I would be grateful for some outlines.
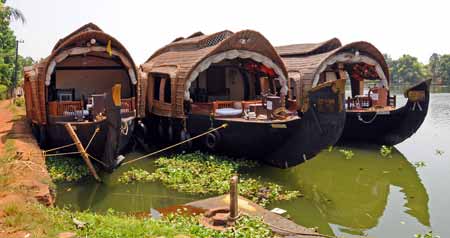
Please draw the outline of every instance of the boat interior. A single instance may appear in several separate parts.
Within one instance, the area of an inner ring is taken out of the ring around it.
[[[105,104],[106,92],[110,92],[112,87],[117,84],[121,84],[121,111],[122,117],[130,117],[136,115],[134,88],[136,86],[131,83],[129,72],[118,57],[109,55],[105,52],[92,52],[88,54],[69,56],[54,67],[47,90],[48,114],[50,121],[57,122],[78,122],[97,121],[105,118]]]
[[[347,86],[346,95],[346,101],[345,106],[347,111],[354,112],[379,111],[386,111],[395,110],[396,106],[396,96],[390,96],[388,84],[381,70],[377,70],[375,66],[365,62],[342,63],[338,62],[327,66],[319,75],[318,84],[344,78],[349,82],[349,89]]]
[[[274,70],[266,66],[251,59],[246,59],[237,58],[230,60],[227,59],[217,63],[211,64],[210,67],[200,73],[198,77],[192,83],[189,89],[190,99],[190,113],[197,115],[207,115],[212,116],[217,119],[245,121],[261,121],[286,120],[298,118],[296,110],[295,100],[286,100],[285,96],[281,95],[281,86],[280,81]]]

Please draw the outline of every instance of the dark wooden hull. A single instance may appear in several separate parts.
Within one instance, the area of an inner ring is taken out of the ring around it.
[[[262,161],[278,167],[285,168],[293,166],[313,157],[323,149],[335,144],[341,135],[345,121],[345,112],[342,107],[343,95],[333,91],[330,86],[309,94],[309,109],[299,118],[287,121],[242,121],[213,118],[203,115],[189,115],[186,121],[188,131],[191,137],[198,135],[226,123],[227,127],[216,132],[214,137],[219,138],[213,149],[207,145],[207,137],[203,137],[194,141],[194,149],[237,157],[244,157]],[[161,134],[157,136],[149,136],[155,141],[160,142],[165,139],[163,135],[168,129],[170,123],[172,128],[170,131],[177,131],[172,138],[179,138],[180,122],[173,119],[164,118],[153,115],[147,122],[150,133]],[[325,99],[331,100],[335,103],[326,105],[325,109],[319,105],[319,101]],[[173,140],[166,144],[174,144]]]
[[[429,94],[430,80],[426,80],[408,89],[405,93],[407,96],[409,91],[420,91],[424,92],[424,96],[423,100],[413,100],[409,97],[405,106],[392,111],[378,113],[374,112],[347,112],[347,117],[343,133],[339,143],[371,143],[383,145],[394,145],[400,143],[410,137],[419,129],[427,114],[429,103]]]
[[[105,150],[108,128],[106,119],[98,122],[76,123],[71,123],[75,129],[77,135],[85,148],[94,134],[96,129],[100,127],[100,131],[96,134],[87,150],[88,153],[99,159],[101,159]],[[49,149],[54,148],[74,143],[65,128],[64,123],[58,122],[50,122],[45,128],[46,142],[44,148]],[[123,151],[129,143],[134,131],[134,118],[128,122],[128,133],[125,135],[121,133],[119,147],[119,151]],[[77,151],[75,146],[60,150],[63,152],[72,152]]]

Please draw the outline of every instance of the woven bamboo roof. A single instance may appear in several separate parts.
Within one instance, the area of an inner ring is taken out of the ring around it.
[[[322,66],[328,59],[340,53],[347,52],[355,53],[357,51],[361,54],[369,56],[378,62],[383,70],[386,77],[389,81],[389,69],[382,53],[374,46],[370,42],[361,41],[350,43],[344,46],[336,47],[339,40],[335,38],[331,39],[331,40],[316,44],[303,44],[275,47],[282,57],[282,58],[290,75],[297,75],[295,79],[298,79],[298,74],[302,80],[311,82]],[[331,47],[335,47],[334,50],[325,50]]]
[[[333,50],[342,46],[340,40],[336,38],[332,38],[332,39],[322,42],[318,43],[295,44],[275,47],[277,51],[282,57],[287,56],[294,56],[307,55],[324,53]]]
[[[209,57],[218,57],[226,53],[235,54],[245,54],[249,57],[249,55],[254,54],[258,55],[258,58],[278,68],[280,77],[287,79],[287,72],[282,60],[268,40],[263,35],[258,32],[250,30],[244,30],[236,33],[227,30],[204,36],[201,32],[195,33],[189,37],[185,38],[178,37],[176,41],[172,42],[158,50],[140,67],[144,73],[164,73],[170,75],[172,87],[177,92],[172,94],[172,106],[167,105],[164,111],[160,108],[154,108],[153,113],[162,116],[184,117],[183,104],[186,95],[185,93],[189,87],[191,80],[199,71],[198,67],[202,68],[204,63],[208,61]]]
[[[257,52],[269,58],[284,71],[285,75],[287,72],[281,59],[269,41],[256,31],[246,30],[235,33],[227,30],[208,35],[200,35],[189,38],[185,38],[169,44],[156,51],[141,67],[147,72],[151,72],[152,68],[169,65],[176,66],[179,74],[178,77],[187,77],[192,69],[205,58],[213,54],[229,50],[244,50]],[[251,39],[246,43],[242,44],[242,39]]]

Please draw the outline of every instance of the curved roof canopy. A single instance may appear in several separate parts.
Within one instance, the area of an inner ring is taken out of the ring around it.
[[[136,69],[134,62],[126,49],[117,39],[102,31],[99,27],[92,23],[88,23],[57,42],[52,51],[51,55],[46,58],[42,63],[44,64],[45,85],[49,86],[51,75],[57,63],[61,62],[69,56],[78,55],[82,55],[90,53],[101,52],[108,53],[108,43],[111,47],[111,55],[119,58],[121,62],[127,69],[131,80],[133,84],[137,84]]]
[[[287,91],[287,72],[282,60],[268,40],[258,32],[250,30],[246,30],[235,33],[227,30],[208,35],[204,35],[202,32],[195,33],[187,38],[179,38],[155,52],[145,63],[141,65],[141,69],[146,73],[164,73],[170,75],[176,85],[177,91],[176,100],[177,104],[182,105],[182,99],[189,99],[189,88],[192,81],[197,77],[199,73],[207,69],[211,64],[220,62],[225,59],[245,58],[246,59],[250,58],[273,69],[278,76],[284,91]],[[180,96],[177,94],[183,92]]]
[[[389,72],[387,64],[381,52],[376,47],[369,43],[364,41],[355,42],[342,46],[340,45],[340,41],[335,38],[321,43],[313,44],[301,44],[276,47],[277,51],[281,55],[289,73],[289,76],[295,80],[303,80],[312,87],[316,86],[318,82],[319,74],[324,71],[327,66],[339,62],[347,62],[352,63],[363,62],[375,66],[376,70],[382,81],[384,81],[387,85],[389,82]]]

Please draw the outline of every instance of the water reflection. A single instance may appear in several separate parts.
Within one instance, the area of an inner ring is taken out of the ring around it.
[[[195,200],[201,197],[173,191],[167,188],[159,182],[130,184],[121,184],[117,181],[119,176],[125,171],[131,168],[127,166],[121,166],[118,170],[111,174],[102,174],[103,183],[97,183],[92,180],[82,181],[75,183],[67,183],[59,184],[57,190],[57,206],[67,206],[75,210],[88,210],[102,212],[107,211],[110,207],[117,211],[129,212],[130,211],[147,211],[151,208],[160,208],[174,205],[187,203]],[[140,168],[151,171],[155,169],[153,163],[148,160],[143,160],[134,164],[133,167]],[[136,157],[141,154],[133,153],[126,156],[130,158]]]
[[[366,230],[376,227],[386,208],[388,201],[391,186],[399,187],[404,195],[404,212],[413,217],[424,226],[430,226],[430,217],[428,209],[428,194],[418,175],[416,169],[398,150],[393,149],[392,158],[385,158],[380,155],[378,147],[350,148],[356,155],[351,159],[345,159],[336,147],[332,152],[323,152],[316,158],[294,168],[282,171],[265,171],[260,174],[271,173],[271,177],[278,177],[278,180],[290,187],[299,188],[304,192],[305,197],[292,202],[273,204],[287,209],[294,220],[306,226],[313,227],[318,226],[321,232],[333,234],[330,224],[337,225],[341,232],[358,235],[363,235]]]

